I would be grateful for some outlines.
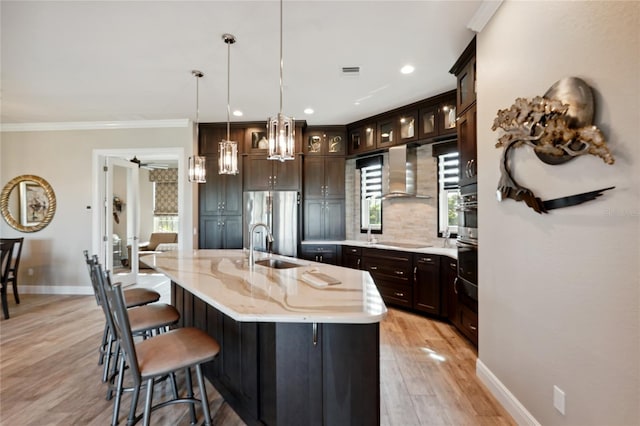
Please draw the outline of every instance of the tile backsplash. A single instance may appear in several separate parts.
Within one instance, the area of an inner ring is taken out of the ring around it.
[[[417,193],[423,195],[431,195],[431,199],[406,198],[383,200],[383,212],[382,235],[378,234],[373,235],[379,240],[413,242],[435,245],[442,244],[443,240],[437,237],[437,158],[432,157],[432,145],[423,145],[417,148]],[[366,233],[360,233],[360,175],[355,166],[356,159],[348,159],[346,165],[345,183],[346,205],[346,239],[366,241]],[[383,193],[387,192],[389,171],[388,164],[388,153],[385,152],[383,162]]]

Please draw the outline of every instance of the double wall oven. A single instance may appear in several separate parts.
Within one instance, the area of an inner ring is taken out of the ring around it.
[[[478,300],[478,235],[477,212],[477,184],[470,184],[460,188],[461,200],[457,209],[459,221],[457,241],[456,242],[458,253],[458,280],[456,284],[457,291],[464,291],[471,299]]]

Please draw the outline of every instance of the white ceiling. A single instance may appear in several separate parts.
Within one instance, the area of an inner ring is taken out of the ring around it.
[[[242,121],[265,120],[279,110],[279,3],[272,1],[1,1],[1,123],[22,123],[151,120],[196,118],[196,82],[190,70],[201,69],[205,75],[200,81],[199,122],[226,121],[227,87],[227,46],[221,39],[223,33],[234,34],[238,42],[231,47],[231,108],[243,110]],[[344,124],[455,88],[455,79],[448,71],[474,35],[466,26],[481,4],[477,1],[305,1],[287,0],[284,4],[283,32],[284,84],[284,113],[312,124]],[[358,77],[342,77],[341,67],[358,65],[362,69]],[[404,75],[398,71],[404,64],[413,64],[414,74]],[[309,106],[315,110],[315,115],[304,115],[303,110]]]

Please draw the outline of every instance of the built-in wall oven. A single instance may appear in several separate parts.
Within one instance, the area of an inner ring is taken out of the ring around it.
[[[456,243],[458,252],[458,280],[456,284],[457,291],[464,291],[471,299],[478,300],[478,234],[477,211],[477,184],[472,184],[461,187],[461,200],[457,209],[459,225],[458,230],[458,235]]]

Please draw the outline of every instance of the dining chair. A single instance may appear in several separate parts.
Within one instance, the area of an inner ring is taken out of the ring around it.
[[[4,241],[13,242],[13,247],[11,252],[9,255],[9,260],[8,273],[6,285],[12,284],[14,298],[17,305],[20,301],[17,287],[18,283],[18,271],[24,239],[24,237],[10,239],[6,238],[1,239]]]
[[[4,317],[5,319],[9,319],[9,314],[7,298],[7,289],[10,265],[11,263],[10,257],[12,256],[14,242],[4,239],[0,240],[0,296]]]
[[[130,412],[127,424],[132,425],[142,419],[145,426],[149,425],[152,411],[169,405],[188,402],[192,425],[196,423],[195,404],[199,403],[202,409],[205,425],[212,425],[207,394],[201,367],[204,363],[211,361],[216,357],[220,350],[218,342],[203,331],[193,327],[177,328],[141,341],[134,342],[129,313],[127,309],[121,283],[110,284],[109,275],[100,273],[100,265],[95,265],[96,274],[107,294],[107,301],[112,317],[115,335],[119,342],[123,355],[119,366],[118,390],[122,389],[125,362],[133,381],[133,389]],[[173,399],[153,405],[154,381],[184,370],[186,374],[187,396],[180,398],[174,387]],[[147,386],[143,414],[136,416],[138,398],[142,386]],[[200,400],[194,397],[191,380],[191,368],[195,368],[200,395]]]

